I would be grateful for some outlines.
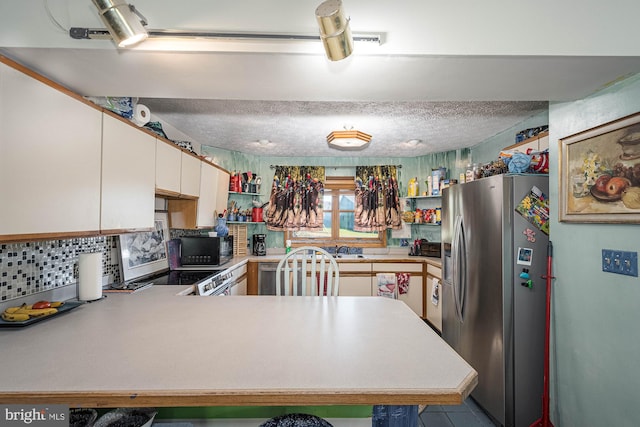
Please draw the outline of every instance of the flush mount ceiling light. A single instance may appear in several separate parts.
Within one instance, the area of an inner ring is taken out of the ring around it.
[[[122,0],[92,0],[98,11],[101,19],[107,28],[109,33],[118,47],[124,47],[131,46],[144,40],[148,37],[148,33],[144,27],[147,23],[145,18],[137,11],[133,5],[127,4]]]
[[[358,150],[363,149],[369,144],[372,137],[371,135],[355,130],[345,130],[341,131],[332,131],[327,137],[327,141],[330,147],[341,150]]]
[[[328,60],[337,61],[347,57],[353,52],[353,40],[349,25],[349,18],[345,18],[341,0],[326,0],[318,6],[315,12],[320,31],[320,36],[322,40]]]
[[[258,142],[258,144],[262,146],[266,146],[270,144],[271,142],[270,140],[266,139],[260,139],[256,141]]]
[[[408,145],[414,147],[423,141],[419,140],[421,139],[409,139],[411,140],[407,140],[406,143]]]

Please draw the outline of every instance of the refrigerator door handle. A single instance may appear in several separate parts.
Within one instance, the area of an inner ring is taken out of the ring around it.
[[[455,311],[455,315],[458,321],[462,323],[461,296],[462,277],[461,276],[461,253],[460,248],[462,241],[461,242],[462,224],[462,216],[458,215],[455,220],[451,251],[452,255],[452,264],[453,268],[452,283],[452,287],[453,299]]]
[[[464,321],[465,307],[465,303],[467,292],[468,283],[467,270],[467,259],[465,226],[462,217],[460,217],[458,254],[460,262],[459,263],[459,294],[458,298],[459,302],[459,319],[462,324]]]

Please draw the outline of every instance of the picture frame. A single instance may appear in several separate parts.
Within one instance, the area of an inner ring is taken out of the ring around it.
[[[150,231],[123,234],[118,236],[118,244],[121,260],[120,264],[122,281],[126,282],[169,269],[167,242],[169,240],[168,213],[157,211],[154,216],[154,230]]]
[[[559,140],[559,178],[560,182],[559,197],[559,222],[594,223],[640,223],[640,112],[622,118]]]

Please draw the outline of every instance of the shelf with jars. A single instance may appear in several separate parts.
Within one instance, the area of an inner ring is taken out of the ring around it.
[[[261,196],[261,194],[259,193],[241,192],[229,191],[229,195],[233,195],[252,196]]]
[[[436,226],[440,226],[441,222],[441,196],[437,195],[438,196],[423,196],[407,197],[403,213],[403,219],[405,223],[415,225]]]

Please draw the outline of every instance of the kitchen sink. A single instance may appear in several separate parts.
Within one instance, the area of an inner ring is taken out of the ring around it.
[[[333,256],[339,259],[365,259],[366,257],[365,255],[361,254],[337,254]]]

